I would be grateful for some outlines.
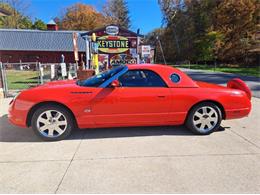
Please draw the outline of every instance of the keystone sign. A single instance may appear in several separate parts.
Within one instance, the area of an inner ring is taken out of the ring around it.
[[[122,53],[128,50],[130,46],[130,42],[129,41],[126,37],[118,36],[105,36],[98,38],[97,43],[98,43],[98,47],[99,51],[106,53]]]

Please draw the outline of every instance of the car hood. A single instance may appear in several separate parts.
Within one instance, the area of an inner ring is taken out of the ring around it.
[[[58,81],[55,81],[47,82],[43,84],[36,87],[30,88],[30,90],[34,90],[47,89],[53,89],[53,88],[57,89],[70,88],[74,88],[78,86],[77,83],[76,85],[77,80],[62,80]]]
[[[62,80],[58,81],[54,81],[45,83],[44,86],[54,86],[57,85],[55,86],[66,85],[70,84],[68,85],[75,84],[76,84],[76,80]]]

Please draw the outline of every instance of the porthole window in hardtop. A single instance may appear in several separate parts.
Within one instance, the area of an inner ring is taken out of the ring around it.
[[[178,74],[174,73],[170,76],[171,81],[174,83],[178,83],[180,80],[180,76]]]

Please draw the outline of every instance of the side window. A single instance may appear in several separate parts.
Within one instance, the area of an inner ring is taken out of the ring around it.
[[[121,86],[126,87],[167,87],[167,86],[160,76],[156,73],[152,71],[148,70],[130,70],[120,77],[118,79],[121,84]]]

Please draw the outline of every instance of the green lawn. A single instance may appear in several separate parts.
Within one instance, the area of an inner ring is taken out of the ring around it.
[[[38,84],[38,71],[28,71],[10,70],[6,70],[7,74],[7,77],[8,89],[12,90],[15,89],[26,89],[32,86],[34,86]],[[173,67],[189,68],[193,69],[204,70],[222,72],[233,73],[242,75],[246,75],[260,77],[260,67],[251,67],[247,68],[243,67],[217,67],[214,71],[214,66],[200,65],[179,65]]]
[[[28,71],[10,70],[6,70],[7,76],[8,89],[26,89],[32,86],[34,86],[38,84],[38,71]]]
[[[215,69],[214,66],[202,65],[191,65],[185,64],[183,65],[179,65],[175,67],[182,68],[188,68],[193,69],[204,70],[220,72],[224,72],[238,74],[242,75],[251,76],[260,77],[260,66],[256,67],[235,67],[221,66],[217,66]]]

